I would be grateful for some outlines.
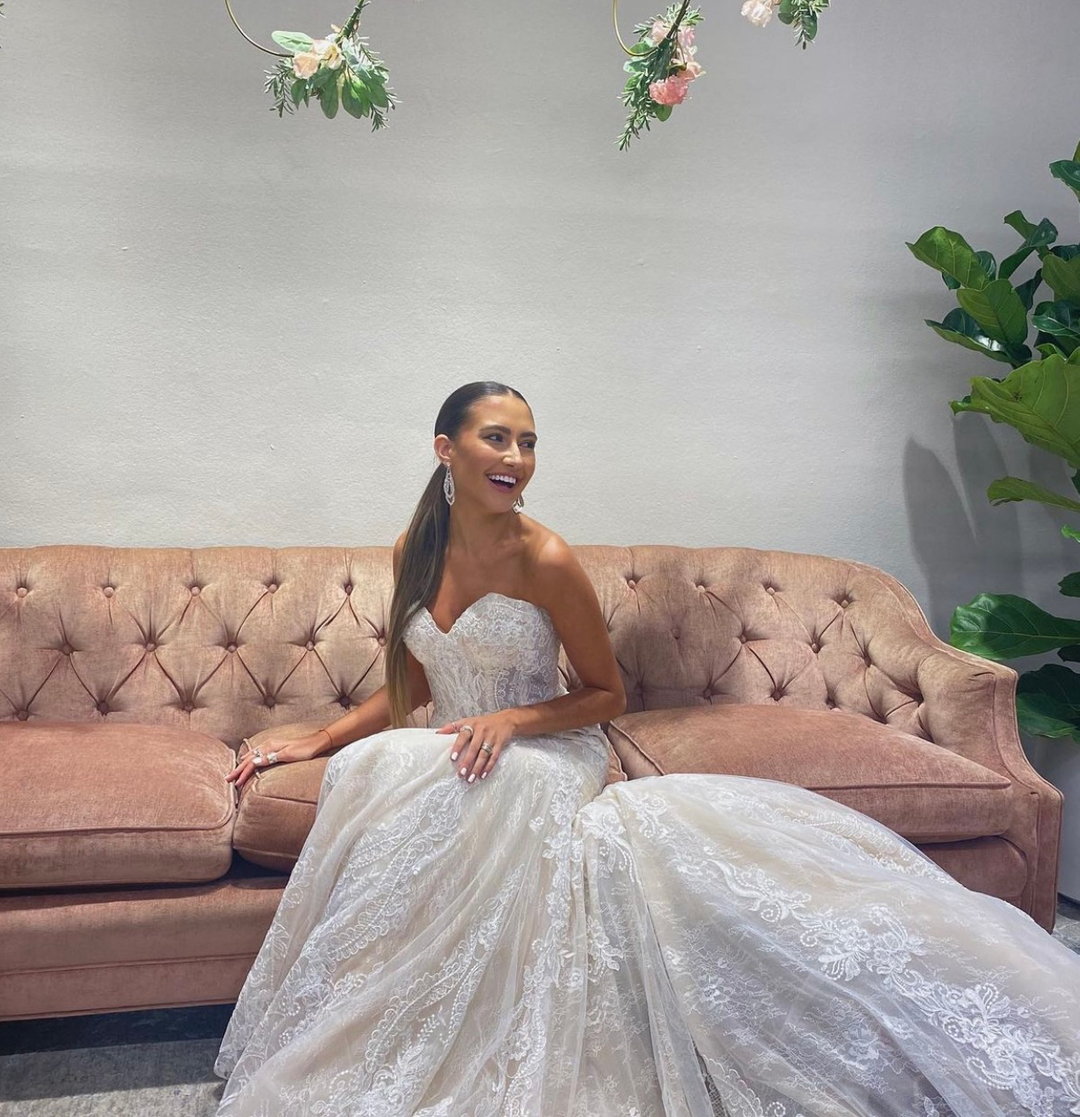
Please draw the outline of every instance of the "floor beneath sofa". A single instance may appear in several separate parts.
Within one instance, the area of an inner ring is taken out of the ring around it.
[[[130,1115],[134,1117],[212,1117],[219,1103],[224,1083],[213,1074],[212,1065],[233,1006],[221,1005],[0,1023],[0,1112],[5,1117],[89,1117]],[[1054,936],[1080,955],[1080,905],[1062,898]]]

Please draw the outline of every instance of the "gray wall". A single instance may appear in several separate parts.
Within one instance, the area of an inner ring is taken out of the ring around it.
[[[708,71],[669,120],[620,153],[622,63],[606,1],[375,0],[363,23],[402,101],[384,132],[310,108],[279,121],[261,87],[268,60],[233,32],[221,3],[10,1],[0,25],[0,446],[0,546],[71,542],[120,545],[387,544],[404,526],[433,464],[431,425],[440,401],[461,382],[494,376],[518,387],[532,403],[541,443],[526,510],[573,542],[749,545],[847,556],[882,566],[907,583],[942,632],[954,605],[981,589],[1029,593],[1057,608],[1053,583],[1080,558],[1057,534],[1060,519],[1036,507],[989,508],[984,488],[1004,471],[1066,485],[1061,464],[976,415],[953,418],[947,405],[973,377],[1007,370],[938,340],[922,323],[955,305],[938,278],[903,246],[939,222],[1003,256],[1016,240],[1000,219],[1016,206],[1076,237],[1077,203],[1045,166],[1071,154],[1080,133],[1073,78],[1080,9],[1075,0],[836,3],[811,50],[798,51],[780,24],[757,30],[739,16],[740,0],[704,0],[698,58]],[[348,14],[348,0],[235,0],[239,18],[264,43],[276,27],[323,33]],[[639,0],[623,0],[623,33],[657,9]]]

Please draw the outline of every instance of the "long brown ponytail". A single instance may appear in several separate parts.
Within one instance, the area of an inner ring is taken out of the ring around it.
[[[392,727],[403,727],[410,711],[406,649],[403,637],[405,626],[415,612],[433,598],[442,580],[449,527],[449,508],[443,493],[445,467],[439,465],[433,472],[416,507],[406,533],[397,581],[391,603],[386,651],[386,679]],[[468,418],[471,405],[482,397],[494,395],[512,395],[528,403],[520,392],[502,383],[491,381],[479,381],[461,386],[446,398],[436,418],[433,435],[444,434],[452,440],[457,437]]]

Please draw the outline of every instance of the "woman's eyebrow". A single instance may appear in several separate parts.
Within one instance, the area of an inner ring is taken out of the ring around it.
[[[511,429],[501,424],[487,424],[480,428],[482,430],[497,430],[509,434]],[[529,437],[538,438],[534,431],[528,430],[530,431],[523,431],[521,435]]]

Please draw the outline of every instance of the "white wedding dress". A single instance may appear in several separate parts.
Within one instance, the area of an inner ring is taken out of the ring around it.
[[[450,736],[419,727],[387,730],[353,742],[328,760],[314,823],[229,1022],[214,1069],[225,1082],[218,1117],[774,1117],[1080,1115],[1080,959],[1008,903],[968,891],[886,827],[814,793],[775,781],[711,775],[668,775],[603,786],[608,752],[599,726],[512,740],[487,779],[468,785],[449,761]],[[434,702],[433,725],[566,694],[557,671],[559,640],[546,610],[493,592],[476,601],[445,634],[423,608],[409,620],[406,643],[425,668]]]

